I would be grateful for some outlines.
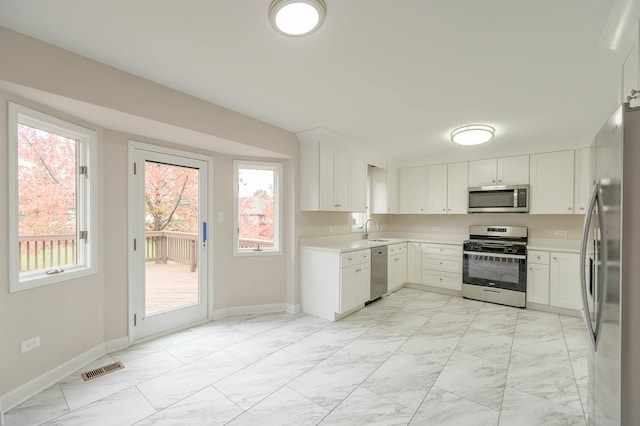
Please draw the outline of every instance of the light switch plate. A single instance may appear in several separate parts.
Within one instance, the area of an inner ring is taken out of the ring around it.
[[[440,231],[440,227],[436,226],[434,226],[430,229],[434,232],[438,232]]]
[[[22,353],[24,353],[32,350],[40,346],[40,336],[37,336],[30,339],[23,341],[20,346],[21,352]]]
[[[556,230],[555,233],[556,236],[567,236],[568,234],[569,233],[565,230]]]

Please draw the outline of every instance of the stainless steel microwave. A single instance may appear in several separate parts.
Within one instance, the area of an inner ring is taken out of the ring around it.
[[[497,186],[470,187],[468,190],[468,213],[527,213],[529,210],[529,185],[503,185]]]

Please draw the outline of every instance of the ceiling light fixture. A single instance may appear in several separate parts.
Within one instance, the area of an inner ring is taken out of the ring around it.
[[[451,138],[452,142],[462,145],[476,145],[488,142],[490,140],[495,136],[495,130],[492,126],[477,124],[473,125],[468,125],[457,128],[451,132]]]
[[[326,13],[326,5],[324,0],[274,0],[269,7],[269,18],[273,27],[279,32],[284,35],[294,37],[301,37],[315,32],[323,23]]]

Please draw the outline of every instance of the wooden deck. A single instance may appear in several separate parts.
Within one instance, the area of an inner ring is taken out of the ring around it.
[[[145,305],[146,315],[172,309],[187,305],[193,304],[198,302],[198,272],[190,272],[188,265],[185,265],[169,262],[166,264],[146,263],[146,301]]]

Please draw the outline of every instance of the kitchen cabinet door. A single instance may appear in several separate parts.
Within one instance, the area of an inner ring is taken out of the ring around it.
[[[590,198],[593,186],[595,183],[595,164],[591,164],[595,162],[595,154],[592,148],[583,148],[575,151],[575,183],[574,206],[574,214],[585,214]]]
[[[527,302],[549,305],[549,265],[543,264],[536,264],[528,263],[527,282]]]
[[[529,184],[530,180],[529,171],[529,162],[530,158],[528,154],[524,156],[507,157],[497,158],[497,168],[496,185],[516,185]]]
[[[350,211],[355,212],[365,212],[367,208],[367,182],[368,178],[367,169],[368,167],[366,162],[358,158],[352,157],[351,164],[351,203]]]
[[[579,268],[579,255],[574,253],[565,253],[551,252],[550,271],[550,284],[549,305],[571,309],[581,309],[581,294]]]
[[[393,214],[398,213],[397,186],[397,169],[392,167],[385,169],[376,167],[371,169],[371,214]]]
[[[388,291],[391,292],[396,290],[401,287],[403,284],[407,282],[407,243],[402,243],[388,246],[389,259],[388,257]]]
[[[427,180],[428,184],[427,195],[428,200],[427,207],[427,212],[431,214],[446,214],[447,210],[447,164],[445,164],[428,166],[428,176]]]
[[[399,213],[399,205],[398,182],[398,169],[394,167],[387,167],[387,210],[389,214],[395,214]]]
[[[356,273],[354,283],[354,297],[356,306],[361,305],[368,301],[370,298],[370,264],[366,263],[357,265],[356,269]]]
[[[573,214],[574,206],[574,150],[530,155],[530,214]]]
[[[422,214],[426,213],[426,166],[415,167],[403,168],[399,170],[399,213],[406,214]]]
[[[471,187],[490,186],[497,185],[496,181],[497,159],[488,159],[484,160],[469,161],[468,165],[468,186]]]
[[[458,163],[451,163],[447,165],[447,214],[467,214],[468,198],[468,162],[462,162]]]
[[[420,243],[412,243],[408,243],[407,256],[407,282],[414,283],[421,283],[422,255]]]
[[[356,293],[357,270],[359,266],[354,264],[353,266],[343,267],[341,271],[340,294],[340,313],[343,313],[357,306]]]

